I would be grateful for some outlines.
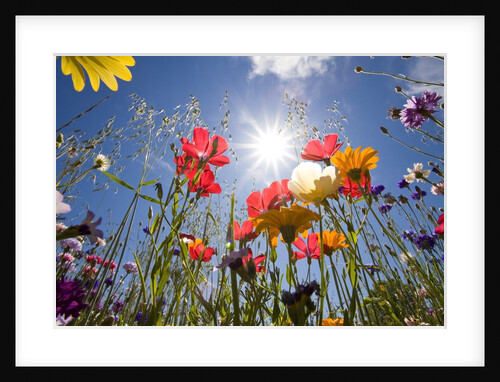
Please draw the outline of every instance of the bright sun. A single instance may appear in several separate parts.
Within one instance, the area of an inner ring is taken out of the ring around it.
[[[250,167],[252,171],[257,172],[262,176],[270,176],[277,180],[280,175],[280,169],[287,168],[296,158],[292,154],[293,148],[290,137],[283,132],[279,133],[277,128],[268,128],[264,129],[256,128],[249,140],[244,146],[249,152]]]

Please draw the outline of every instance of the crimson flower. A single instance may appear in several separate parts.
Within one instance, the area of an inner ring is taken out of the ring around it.
[[[221,154],[227,150],[228,146],[227,141],[222,137],[218,135],[213,135],[210,139],[208,130],[200,127],[195,127],[193,133],[193,138],[191,143],[185,138],[181,139],[182,149],[187,155],[196,160],[203,162],[208,161],[209,164],[220,167],[231,162],[228,157]]]
[[[328,134],[324,139],[324,145],[317,139],[312,140],[307,143],[301,156],[302,159],[317,161],[326,161],[329,165],[330,161],[330,157],[334,155],[337,150],[341,147],[343,143],[337,143],[338,135],[336,134]]]
[[[249,264],[251,263],[255,264],[256,269],[254,270],[258,273],[262,272],[266,272],[266,271],[265,267],[258,265],[258,264],[264,260],[265,260],[266,256],[264,254],[260,254],[254,258],[253,259],[251,250],[249,250],[249,255],[246,257],[242,257],[243,266],[247,269],[249,268]]]
[[[195,260],[197,261],[201,259],[201,261],[206,262],[210,262],[211,258],[215,253],[214,249],[210,247],[205,247],[203,243],[199,242],[201,243],[199,243],[195,245],[189,246],[190,259]]]
[[[438,226],[435,227],[435,233],[439,235],[444,235],[444,214],[441,214],[438,219]]]
[[[319,259],[321,256],[321,250],[318,244],[318,233],[313,233],[308,235],[307,240],[307,246],[304,240],[299,236],[292,244],[301,251],[300,252],[296,251],[293,252],[296,259],[301,259],[306,257],[309,259]]]
[[[176,170],[176,174],[179,175],[184,174],[188,178],[192,180],[198,171],[198,167],[199,161],[190,157],[185,152],[182,156],[178,156],[173,159],[177,166]],[[204,168],[204,171],[210,170],[210,167],[207,163]]]
[[[364,196],[357,183],[357,182],[352,181],[349,177],[344,177],[344,183],[341,187],[341,192],[345,195],[349,195],[353,198],[358,198]],[[361,172],[361,178],[359,182],[362,187],[366,190],[371,190],[371,178],[367,177]]]
[[[281,206],[287,206],[287,202],[293,200],[293,195],[288,188],[288,184],[289,180],[288,179],[284,179],[280,181],[282,182],[277,181],[273,182],[269,187],[276,195],[276,203],[278,208]]]
[[[221,194],[221,188],[219,184],[215,183],[215,176],[211,170],[207,170],[201,174],[197,183],[193,185],[193,178],[189,182],[189,188],[191,192],[196,192],[199,196],[206,197],[210,194]]]
[[[228,267],[232,270],[238,273],[242,279],[249,282],[255,277],[256,273],[266,272],[265,267],[257,265],[264,260],[266,255],[262,254],[253,258],[252,249],[248,247],[242,249],[231,252],[223,262],[219,265],[214,268],[216,269],[220,269],[224,267]]]
[[[277,196],[271,188],[266,188],[261,191],[255,191],[250,194],[246,200],[247,206],[247,210],[249,218],[255,218],[271,209],[276,209],[275,206],[277,200]]]
[[[270,186],[265,188],[261,191],[255,191],[250,194],[246,200],[248,216],[251,218],[255,218],[263,213],[273,209],[279,210],[280,206],[283,206],[288,201],[292,200],[293,197],[287,186],[289,180],[285,179],[281,181],[274,181]]]
[[[252,221],[248,220],[244,222],[243,223],[241,227],[238,222],[234,221],[233,225],[234,229],[234,239],[239,241],[243,241],[246,242],[254,239],[260,234],[253,231],[254,227]]]

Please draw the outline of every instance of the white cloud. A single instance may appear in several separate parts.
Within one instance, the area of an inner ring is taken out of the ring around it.
[[[441,60],[432,58],[412,58],[414,61],[414,65],[407,75],[410,78],[423,81],[435,83],[444,83],[444,62]],[[406,94],[420,96],[424,90],[435,92],[444,97],[444,87],[422,84],[407,83],[405,90]]]
[[[263,76],[267,74],[273,74],[283,80],[306,78],[315,74],[323,74],[328,70],[330,61],[334,58],[326,56],[253,56],[250,58],[252,65],[252,70],[249,75],[250,79],[259,76]]]

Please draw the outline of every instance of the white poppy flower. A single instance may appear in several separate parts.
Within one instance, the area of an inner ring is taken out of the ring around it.
[[[323,170],[319,164],[310,162],[303,162],[296,167],[292,172],[291,179],[288,183],[288,189],[292,192],[296,199],[306,203],[311,202],[317,205],[328,196],[333,193],[336,192],[340,185],[341,181],[340,171],[334,166],[326,166]]]

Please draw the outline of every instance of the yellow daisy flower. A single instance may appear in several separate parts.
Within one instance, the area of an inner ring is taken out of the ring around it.
[[[330,255],[334,252],[341,248],[346,248],[350,246],[344,242],[346,239],[344,235],[335,231],[323,231],[322,233],[323,245],[325,254]]]
[[[117,77],[125,81],[129,81],[133,78],[130,70],[126,67],[135,65],[135,61],[133,57],[129,56],[61,56],[61,69],[64,75],[71,74],[74,87],[76,91],[80,92],[85,87],[85,77],[84,70],[87,74],[91,85],[94,91],[98,91],[101,79],[111,90],[116,91],[118,88]]]
[[[299,234],[312,227],[312,221],[317,221],[321,218],[318,214],[306,208],[301,207],[296,204],[292,204],[290,208],[284,207],[280,207],[280,210],[270,210],[258,216],[258,218],[254,221],[256,233],[268,229],[270,238],[273,239],[281,234],[282,238],[284,242],[290,244],[295,241]]]
[[[369,170],[377,167],[376,162],[380,159],[375,155],[379,153],[370,147],[368,147],[361,151],[361,146],[353,151],[352,147],[348,146],[344,153],[337,151],[334,156],[330,158],[331,163],[339,169],[342,176],[345,177],[349,177],[352,181],[357,182],[361,180],[361,174],[369,175]]]

